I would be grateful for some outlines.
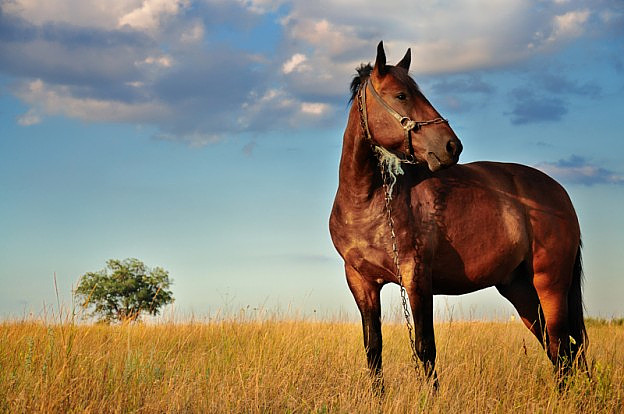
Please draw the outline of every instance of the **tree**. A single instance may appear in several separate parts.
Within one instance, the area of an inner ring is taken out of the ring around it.
[[[171,282],[167,271],[159,267],[149,269],[139,259],[129,258],[122,261],[112,259],[107,261],[107,268],[96,272],[89,272],[82,275],[78,286],[75,291],[76,296],[80,298],[84,307],[93,309],[92,315],[98,315],[100,320],[110,323],[116,321],[126,322],[138,320],[142,312],[157,316],[161,307],[174,301],[172,293],[169,289]]]

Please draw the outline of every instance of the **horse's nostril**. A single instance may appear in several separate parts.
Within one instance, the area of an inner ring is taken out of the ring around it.
[[[446,149],[448,153],[449,153],[451,157],[456,158],[457,158],[462,151],[463,147],[460,141],[458,140],[451,140],[447,142]]]
[[[446,146],[447,151],[450,155],[454,157],[456,155],[457,149],[457,144],[452,140],[448,142]]]

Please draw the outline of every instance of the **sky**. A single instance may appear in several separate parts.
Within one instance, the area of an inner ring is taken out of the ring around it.
[[[342,136],[349,110],[348,85],[360,63],[374,61],[377,42],[383,39],[389,63],[398,62],[409,46],[412,51],[411,74],[431,102],[449,122],[465,146],[460,161],[491,160],[528,164],[551,174],[566,187],[577,210],[583,235],[586,311],[595,318],[624,316],[624,214],[624,3],[619,0],[445,0],[363,2],[351,0],[0,0],[0,309],[2,319],[45,314],[56,305],[54,275],[63,306],[72,306],[71,293],[83,273],[103,269],[107,259],[134,257],[170,272],[175,303],[168,314],[181,318],[245,312],[330,318],[358,315],[345,280],[342,262],[330,242],[328,220],[337,185]],[[509,317],[514,309],[491,288],[471,295],[435,298],[437,319]],[[382,296],[384,316],[396,315],[400,301],[397,287],[387,286]]]

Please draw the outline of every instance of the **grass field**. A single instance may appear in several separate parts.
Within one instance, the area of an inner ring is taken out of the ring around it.
[[[589,357],[593,364],[592,381],[580,375],[574,377],[567,392],[560,394],[556,391],[551,365],[537,342],[519,322],[450,322],[436,324],[440,390],[434,397],[411,367],[406,333],[404,325],[386,323],[384,327],[384,359],[386,394],[382,401],[371,394],[359,324],[350,322],[288,321],[270,319],[261,321],[231,320],[199,323],[141,324],[118,326],[5,322],[0,325],[0,411],[13,413],[28,412],[244,412],[337,412],[341,413],[370,412],[566,412],[624,412],[624,326],[612,323],[589,323],[590,344]]]

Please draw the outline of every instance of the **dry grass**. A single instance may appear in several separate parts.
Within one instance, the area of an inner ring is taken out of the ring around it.
[[[438,364],[441,387],[434,397],[411,368],[405,329],[401,324],[384,325],[386,395],[382,402],[371,395],[359,324],[353,323],[302,321],[232,321],[115,326],[7,322],[0,324],[0,412],[30,412],[341,412],[623,412],[624,405],[624,326],[611,324],[591,324],[588,329],[591,341],[590,356],[595,362],[592,382],[580,375],[574,378],[567,393],[559,394],[555,389],[551,367],[539,345],[519,322],[458,322],[437,324]]]

